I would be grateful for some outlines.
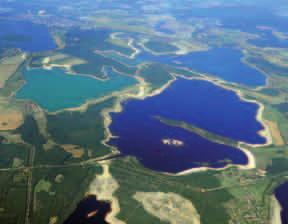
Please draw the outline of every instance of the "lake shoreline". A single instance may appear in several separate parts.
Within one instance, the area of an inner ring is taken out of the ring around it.
[[[219,171],[224,170],[231,167],[236,167],[243,170],[254,169],[256,168],[256,164],[255,157],[252,152],[248,149],[244,148],[241,144],[255,148],[266,146],[272,144],[272,139],[269,128],[265,123],[263,119],[263,113],[265,108],[264,104],[261,103],[255,100],[246,99],[240,90],[236,90],[225,85],[227,82],[222,80],[216,79],[212,79],[202,74],[202,78],[196,77],[187,78],[176,74],[172,74],[173,79],[168,82],[161,88],[154,91],[150,93],[145,94],[145,88],[146,84],[144,80],[139,86],[139,90],[138,94],[129,94],[121,98],[116,100],[114,107],[106,110],[103,115],[105,121],[104,126],[107,134],[105,138],[102,143],[109,147],[113,147],[114,150],[118,151],[117,147],[109,145],[108,143],[110,139],[117,137],[112,134],[110,130],[110,126],[112,123],[112,119],[110,113],[121,113],[123,109],[122,102],[123,102],[129,99],[133,99],[144,100],[148,97],[152,97],[156,95],[160,94],[167,88],[175,81],[177,80],[177,77],[181,77],[187,80],[201,80],[210,82],[215,85],[219,87],[233,92],[244,102],[249,102],[257,104],[259,108],[256,113],[256,119],[263,127],[263,129],[259,131],[259,135],[265,138],[266,142],[262,144],[250,144],[243,142],[239,142],[237,149],[243,152],[246,156],[249,162],[245,165],[229,164],[225,166],[220,168],[202,167],[193,168],[182,171],[174,174],[172,173],[161,172],[168,175],[179,176],[186,175],[197,172],[201,172],[210,170]]]

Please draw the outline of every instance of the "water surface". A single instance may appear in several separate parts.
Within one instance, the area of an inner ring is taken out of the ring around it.
[[[273,35],[272,31],[265,31],[261,32],[260,38],[254,39],[248,42],[258,47],[266,47],[283,48],[288,48],[288,40],[286,39],[282,39],[278,38],[274,35]]]
[[[260,86],[265,84],[266,77],[262,73],[246,64],[242,61],[243,55],[241,51],[234,48],[222,47],[224,48],[214,48],[210,50],[202,52],[196,52],[185,55],[178,56],[170,55],[154,56],[148,53],[143,53],[138,56],[143,60],[156,61],[167,64],[176,65],[182,65],[199,72],[217,76],[218,77],[227,81],[245,85],[253,87]]]
[[[205,165],[219,168],[231,163],[236,164],[246,164],[247,160],[246,155],[239,150],[231,147],[219,144],[213,143],[195,134],[182,129],[168,126],[159,122],[154,116],[161,116],[169,119],[183,121],[219,135],[225,136],[233,139],[257,144],[265,142],[265,139],[256,133],[262,129],[262,125],[255,120],[256,112],[259,107],[255,104],[241,101],[235,93],[216,86],[206,81],[188,81],[180,78],[161,94],[144,100],[132,100],[125,102],[121,113],[112,113],[112,123],[110,128],[113,135],[118,136],[110,141],[110,144],[117,146],[123,154],[136,156],[145,166],[158,171],[171,172],[179,172],[188,169]],[[162,139],[174,139],[184,142],[183,146],[176,147],[176,146],[163,144]]]
[[[34,69],[30,70],[25,70],[23,75],[26,82],[26,84],[17,92],[16,97],[20,99],[29,99],[35,102],[48,111],[55,111],[67,108],[76,107],[80,106],[88,100],[98,98],[110,94],[115,91],[124,89],[135,84],[136,80],[131,77],[120,75],[111,71],[111,69],[109,74],[110,78],[108,80],[104,81],[93,78],[83,76],[67,74],[62,69],[43,70],[45,69]]]
[[[277,187],[275,191],[275,195],[282,208],[281,215],[282,224],[288,224],[288,182],[286,182]]]
[[[47,27],[43,25],[35,24],[31,22],[27,21],[12,21],[0,20],[0,48],[19,48],[26,52],[34,52],[51,50],[56,48],[56,45]]]
[[[64,223],[65,224],[108,224],[105,220],[106,217],[109,212],[111,212],[111,206],[108,202],[102,201],[97,200],[96,196],[91,195],[86,198],[80,202],[75,210],[67,219]]]

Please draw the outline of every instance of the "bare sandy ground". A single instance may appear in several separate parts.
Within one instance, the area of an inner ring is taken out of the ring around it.
[[[98,200],[103,200],[110,201],[111,205],[112,211],[107,215],[106,220],[108,223],[119,224],[124,224],[124,222],[115,217],[120,211],[119,203],[117,198],[113,195],[115,191],[119,188],[118,182],[112,177],[109,171],[109,162],[105,162],[101,163],[103,169],[103,173],[100,175],[96,175],[94,180],[91,182],[87,193],[90,195],[96,195]]]
[[[200,216],[193,205],[190,201],[177,194],[173,193],[153,192],[136,192],[133,197],[136,200],[141,203],[145,210],[149,213],[163,221],[173,224],[200,224]]]
[[[0,61],[0,89],[3,88],[6,82],[17,70],[19,66],[25,59],[25,54],[20,54],[22,55],[18,55],[11,57],[5,58],[1,60]]]
[[[256,168],[256,161],[254,156],[251,151],[240,146],[240,142],[238,148],[238,149],[242,151],[247,157],[248,159],[248,163],[245,165],[238,165],[230,164],[221,168],[214,168],[204,167],[192,168],[175,174],[167,173],[165,174],[175,176],[181,176],[190,174],[198,172],[202,172],[210,170],[214,170],[219,171],[224,170],[231,167],[236,167],[239,169],[244,170],[248,170]]]
[[[68,144],[64,144],[66,145],[61,145],[64,150],[69,153],[74,157],[72,158],[81,158],[84,154],[85,150],[82,148],[76,145]]]
[[[265,119],[265,124],[266,122],[269,128],[270,128],[271,134],[275,142],[275,145],[278,146],[284,146],[285,144],[285,142],[282,136],[277,123],[272,121],[266,120]]]
[[[5,131],[14,130],[20,126],[23,122],[23,116],[21,112],[15,111],[0,111],[0,131]]]
[[[271,212],[270,216],[271,218],[269,223],[272,224],[280,224],[282,223],[281,218],[281,211],[282,209],[279,203],[275,197],[276,196],[271,196],[271,208],[270,210]]]
[[[128,41],[127,46],[131,48],[133,51],[134,52],[130,55],[127,55],[123,54],[120,52],[119,52],[112,50],[110,52],[113,52],[121,56],[131,59],[135,59],[138,54],[141,53],[141,50],[135,47],[134,42],[136,41],[132,38],[129,38]],[[112,33],[110,36],[111,39],[120,39],[116,36],[120,33]],[[108,52],[110,51],[106,51]]]

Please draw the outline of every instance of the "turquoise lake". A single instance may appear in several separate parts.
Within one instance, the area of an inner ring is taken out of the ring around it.
[[[46,70],[42,69],[34,69],[30,70],[25,70],[23,74],[26,84],[16,93],[16,98],[21,99],[27,99],[31,100],[50,112],[73,107],[77,107],[88,101],[86,100],[102,97],[115,91],[122,90],[137,83],[137,82],[134,78],[117,74],[110,69],[109,72],[109,79],[105,81],[83,76],[73,75],[66,74],[63,70],[59,69]]]

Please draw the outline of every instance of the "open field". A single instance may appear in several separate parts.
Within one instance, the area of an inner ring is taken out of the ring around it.
[[[17,70],[19,66],[23,63],[25,59],[25,55],[23,54],[19,54],[17,55],[1,59],[0,62],[0,89],[3,88],[6,82]]]

